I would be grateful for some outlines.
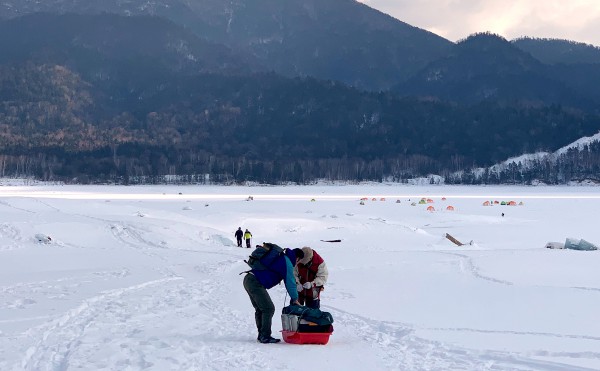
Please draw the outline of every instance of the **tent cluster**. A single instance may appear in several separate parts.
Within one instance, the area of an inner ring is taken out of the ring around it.
[[[429,204],[433,204],[434,200],[430,198],[427,198],[423,197],[418,201],[418,204],[422,205]],[[429,205],[426,210],[430,212],[432,212],[436,211],[435,207],[433,205]],[[455,209],[454,207],[450,205],[445,208],[445,210],[450,211],[454,211]],[[411,206],[416,206],[417,202],[413,202],[412,201]],[[447,201],[446,197],[442,197],[441,201]]]
[[[566,238],[565,243],[555,242],[548,242],[545,247],[552,249],[568,249],[584,251],[591,251],[598,250],[597,246],[583,239]]]
[[[430,198],[421,198],[421,201],[420,199],[419,204],[435,203],[434,202],[434,200]]]
[[[362,205],[363,203],[364,205],[364,201],[368,201],[369,199],[368,197],[364,197],[360,199]],[[377,198],[374,197],[370,200],[373,201],[377,201]],[[381,198],[378,200],[382,201],[386,201],[386,199],[385,198]],[[396,201],[399,202],[399,201],[400,200]]]
[[[434,207],[430,205],[430,206],[427,207],[427,211],[432,212],[436,211]],[[456,209],[452,206],[450,205],[446,207],[446,211],[453,211]]]
[[[433,204],[434,200],[431,198],[422,197],[418,202],[411,202],[411,206],[415,206],[418,204],[422,205]],[[367,197],[361,197],[360,200],[360,205],[365,205],[365,202],[370,201],[368,200],[374,201],[378,201],[378,199],[374,197],[371,198]],[[429,205],[426,210],[430,212],[437,211],[433,205]],[[446,211],[455,211],[455,206],[450,205],[445,208]],[[401,199],[397,199],[395,203],[401,203]],[[386,198],[380,198],[379,201],[386,201]],[[442,197],[441,200],[446,201],[446,197]],[[410,202],[410,198],[408,201]]]
[[[481,205],[486,206],[500,205],[511,206],[517,206],[517,202],[515,201],[499,201],[495,200],[497,201],[486,201]],[[521,201],[518,205],[522,206],[525,204]]]

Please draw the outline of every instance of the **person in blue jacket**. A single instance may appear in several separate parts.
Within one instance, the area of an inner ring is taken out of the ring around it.
[[[275,312],[275,307],[267,291],[279,283],[283,280],[285,284],[286,289],[290,296],[293,304],[299,305],[297,287],[294,276],[294,267],[299,259],[303,258],[303,251],[300,249],[285,249],[283,254],[279,255],[267,269],[261,270],[252,269],[246,275],[243,281],[243,285],[250,298],[252,304],[255,310],[255,320],[258,332],[257,341],[261,343],[277,343],[281,340],[271,337],[271,333],[272,318]]]

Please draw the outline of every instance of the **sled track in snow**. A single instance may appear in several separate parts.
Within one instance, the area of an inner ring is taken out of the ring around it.
[[[465,328],[428,328],[425,330],[440,331],[465,332],[479,333],[486,334],[507,334],[512,335],[535,336],[548,337],[563,338],[600,341],[600,337],[595,336],[581,335],[563,334],[540,332],[513,331],[503,330],[485,330]]]
[[[434,253],[448,255],[460,258],[460,267],[461,271],[466,272],[470,274],[476,278],[480,279],[494,283],[513,287],[514,283],[506,280],[501,280],[481,274],[478,267],[473,263],[473,258],[463,254],[441,251],[437,251]]]
[[[166,247],[153,241],[148,240],[143,237],[143,233],[140,229],[129,224],[121,223],[119,224],[110,224],[110,230],[114,237],[125,245],[141,251],[150,256],[156,256],[156,254],[152,254],[148,252],[148,248],[161,249],[165,249]]]
[[[163,243],[154,241],[144,237],[144,234],[151,231],[151,226],[136,225],[133,223],[127,223],[120,220],[112,220],[84,214],[66,212],[42,200],[34,199],[38,202],[53,210],[67,215],[71,215],[100,222],[109,226],[112,235],[126,246],[142,251],[145,255],[156,257],[160,255],[151,252],[150,249],[162,249],[160,250],[170,249],[170,247]],[[202,242],[190,237],[189,235],[178,232],[172,232],[177,234],[179,237],[187,239],[197,244]],[[210,234],[211,239],[229,241],[231,240],[218,233]],[[197,250],[180,248],[172,248],[172,250],[192,252],[202,252]],[[151,219],[157,222],[161,220]],[[67,245],[75,248],[76,246]],[[235,256],[230,254],[228,256]]]
[[[14,206],[9,203],[4,201],[0,201],[0,205],[3,205],[10,208],[21,211],[33,214],[36,214],[36,212],[31,210],[26,209]]]
[[[21,234],[19,230],[13,226],[7,223],[2,223],[0,226],[0,237],[8,239],[10,243],[6,245],[0,245],[0,250],[13,250],[19,248],[19,243],[22,239]]]
[[[131,273],[126,269],[118,269],[93,272],[82,275],[63,277],[50,280],[27,282],[20,282],[12,285],[0,286],[0,306],[10,309],[22,309],[36,304],[38,300],[64,300],[70,297],[79,290],[83,282],[90,282],[100,280],[118,279],[129,275]]]
[[[184,280],[179,277],[166,278],[107,292],[89,299],[60,317],[28,332],[32,344],[19,364],[8,370],[45,371],[64,371],[68,369],[94,369],[98,370],[137,369],[227,370],[234,369],[259,370],[272,367],[279,369],[285,368],[286,364],[279,364],[264,346],[252,341],[256,331],[248,313],[242,313],[229,307],[224,300],[235,288],[219,286],[220,276],[231,269],[238,260],[229,260],[210,263],[200,263],[192,269],[198,273],[198,280]]]
[[[69,356],[79,344],[79,340],[90,325],[94,322],[95,318],[105,312],[110,312],[114,306],[118,304],[119,298],[127,293],[153,286],[165,284],[179,278],[166,278],[110,291],[86,300],[79,306],[69,311],[64,315],[36,329],[41,335],[27,351],[19,366],[15,365],[14,370],[40,370],[65,371],[69,366]],[[31,333],[35,330],[30,330],[28,335],[34,337],[39,335]]]
[[[495,351],[483,351],[466,349],[416,337],[413,328],[408,325],[396,322],[378,321],[370,319],[344,311],[334,307],[324,306],[326,310],[333,312],[338,328],[342,326],[352,328],[351,332],[357,335],[366,346],[380,350],[386,369],[409,370],[508,370],[581,371],[590,369],[560,363],[532,359],[528,356],[562,356],[556,353],[546,354],[539,352],[522,356]],[[574,357],[596,358],[597,354],[589,354],[573,354]],[[565,351],[564,356],[569,356]]]
[[[114,220],[78,213],[66,212],[59,208],[54,206],[47,202],[39,199],[32,199],[36,202],[45,206],[53,211],[67,215],[75,216],[96,221],[109,226],[111,234],[124,245],[137,250],[148,256],[165,259],[159,254],[151,250],[163,250],[168,249],[172,250],[199,253],[211,253],[187,248],[172,248],[162,242],[158,243],[144,237],[144,233],[150,231],[151,226],[137,226],[132,223],[127,223],[120,220]],[[230,241],[230,239],[222,235],[219,231],[214,231],[217,233],[209,234],[210,238],[216,241]],[[189,240],[196,244],[202,244],[204,241],[191,238],[190,235],[175,231],[180,238],[184,238]],[[0,203],[13,208],[31,213],[37,213],[34,211],[23,209],[12,206],[5,202],[0,201]],[[77,248],[82,247],[67,243],[55,242],[56,245]],[[238,257],[234,254],[218,253],[232,257]],[[2,236],[2,226],[0,226],[0,236]],[[192,230],[196,226],[191,226]],[[5,233],[10,234],[10,230]],[[13,230],[17,233],[20,231]],[[151,220],[158,221],[156,219]]]
[[[570,287],[573,289],[587,291],[591,291],[600,292],[600,288],[586,287]]]

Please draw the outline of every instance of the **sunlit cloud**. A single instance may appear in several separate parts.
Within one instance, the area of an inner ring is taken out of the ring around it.
[[[595,0],[465,0],[361,0],[364,4],[379,10],[414,26],[428,30],[453,41],[464,38],[473,33],[487,31],[497,33],[509,39],[524,36],[567,39],[594,44],[600,46],[600,14],[600,1]]]

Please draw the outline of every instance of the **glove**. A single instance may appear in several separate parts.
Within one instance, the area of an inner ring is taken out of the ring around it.
[[[303,288],[307,289],[311,289],[313,287],[313,283],[311,282],[307,282],[303,284]]]
[[[297,291],[299,292],[303,291],[303,285],[299,284],[297,284]]]

